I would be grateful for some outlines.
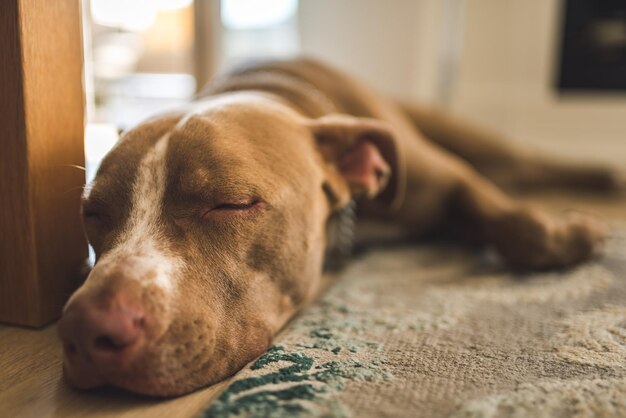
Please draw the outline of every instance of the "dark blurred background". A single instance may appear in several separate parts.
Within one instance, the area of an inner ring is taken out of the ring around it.
[[[155,113],[186,101],[215,74],[251,57],[285,57],[303,53],[324,59],[393,96],[433,103],[508,134],[512,139],[566,156],[624,164],[626,144],[626,0],[615,0],[267,0],[84,0],[88,104],[87,154],[90,171],[117,138],[117,132]]]

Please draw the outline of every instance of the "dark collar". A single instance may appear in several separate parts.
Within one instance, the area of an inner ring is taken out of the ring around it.
[[[323,268],[324,272],[337,271],[343,268],[352,256],[354,237],[354,230],[356,214],[356,205],[353,199],[348,204],[329,217],[327,225],[327,244]]]

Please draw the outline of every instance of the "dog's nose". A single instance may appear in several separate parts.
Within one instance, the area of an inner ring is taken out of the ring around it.
[[[108,298],[104,301],[100,298],[87,296],[78,298],[69,305],[58,325],[59,333],[63,346],[68,368],[84,369],[89,368],[94,372],[113,369],[124,372],[140,354],[145,343],[146,325],[146,316],[139,303],[126,296],[119,294]],[[78,375],[89,375],[86,370],[79,370]],[[79,381],[75,383],[80,386],[90,386]]]

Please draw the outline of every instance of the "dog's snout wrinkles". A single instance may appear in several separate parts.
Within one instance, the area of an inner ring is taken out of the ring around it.
[[[69,305],[64,316],[59,323],[59,330],[68,364],[65,371],[72,382],[85,388],[99,385],[101,382],[93,377],[93,371],[97,376],[112,370],[119,372],[129,369],[134,361],[140,357],[146,344],[146,334],[147,320],[146,315],[139,302],[130,295],[121,292],[105,299],[98,295],[84,295]]]

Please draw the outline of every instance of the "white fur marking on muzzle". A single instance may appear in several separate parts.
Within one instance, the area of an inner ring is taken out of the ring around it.
[[[128,220],[113,249],[104,255],[98,263],[110,266],[120,263],[125,263],[132,268],[132,276],[148,285],[155,284],[164,290],[172,292],[174,288],[173,278],[181,263],[169,250],[160,222],[160,216],[162,209],[166,183],[166,153],[170,135],[165,135],[148,151],[139,164],[136,178],[133,185],[131,198],[132,202]]]

